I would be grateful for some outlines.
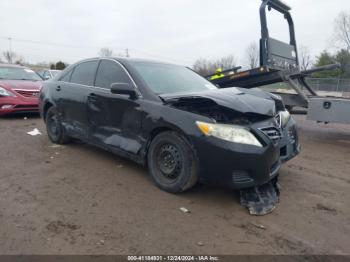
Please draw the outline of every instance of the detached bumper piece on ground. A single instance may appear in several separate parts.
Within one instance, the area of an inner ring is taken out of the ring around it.
[[[263,185],[251,188],[240,190],[240,201],[242,206],[248,208],[250,214],[259,216],[264,215],[270,213],[275,209],[278,202],[279,202],[280,188],[278,182],[278,176],[276,178],[269,182]]]

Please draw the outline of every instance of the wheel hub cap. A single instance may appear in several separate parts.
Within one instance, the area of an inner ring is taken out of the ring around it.
[[[163,175],[164,176],[169,179],[175,179],[179,176],[181,169],[181,161],[180,156],[178,150],[175,146],[168,144],[161,146],[158,156],[158,158],[159,168]]]

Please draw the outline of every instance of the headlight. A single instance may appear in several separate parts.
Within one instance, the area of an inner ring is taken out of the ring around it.
[[[9,97],[7,96],[16,97],[14,96],[16,95],[11,92],[7,90],[2,87],[0,87],[0,96],[5,96]]]
[[[284,111],[282,111],[278,114],[280,114],[281,122],[281,127],[285,127],[290,119],[291,117],[290,113],[286,110]]]
[[[253,145],[255,146],[262,147],[262,145],[257,139],[250,131],[243,127],[231,125],[219,124],[215,124],[197,121],[196,120],[196,124],[203,134],[207,136],[211,136],[216,137],[223,140],[236,143]]]

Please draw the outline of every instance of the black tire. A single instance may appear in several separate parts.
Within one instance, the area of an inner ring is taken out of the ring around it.
[[[56,107],[52,106],[48,110],[46,114],[46,118],[45,119],[47,132],[48,136],[51,141],[52,142],[58,144],[64,144],[69,143],[70,139],[66,134],[61,122],[59,115],[58,115]]]
[[[178,193],[187,190],[195,185],[198,181],[199,176],[198,171],[198,163],[194,151],[188,141],[181,135],[172,131],[168,131],[159,134],[152,140],[147,157],[148,167],[151,175],[156,185],[163,190],[172,193]]]

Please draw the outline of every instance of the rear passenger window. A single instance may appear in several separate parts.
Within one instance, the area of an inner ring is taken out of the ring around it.
[[[77,65],[74,70],[70,81],[72,83],[80,84],[84,85],[93,86],[96,70],[98,63],[98,61],[87,61],[89,62],[84,62]]]
[[[112,83],[131,83],[130,79],[126,72],[125,71],[120,65],[115,62],[107,60],[102,60],[98,68],[97,74],[96,77],[95,86],[109,89]]]

